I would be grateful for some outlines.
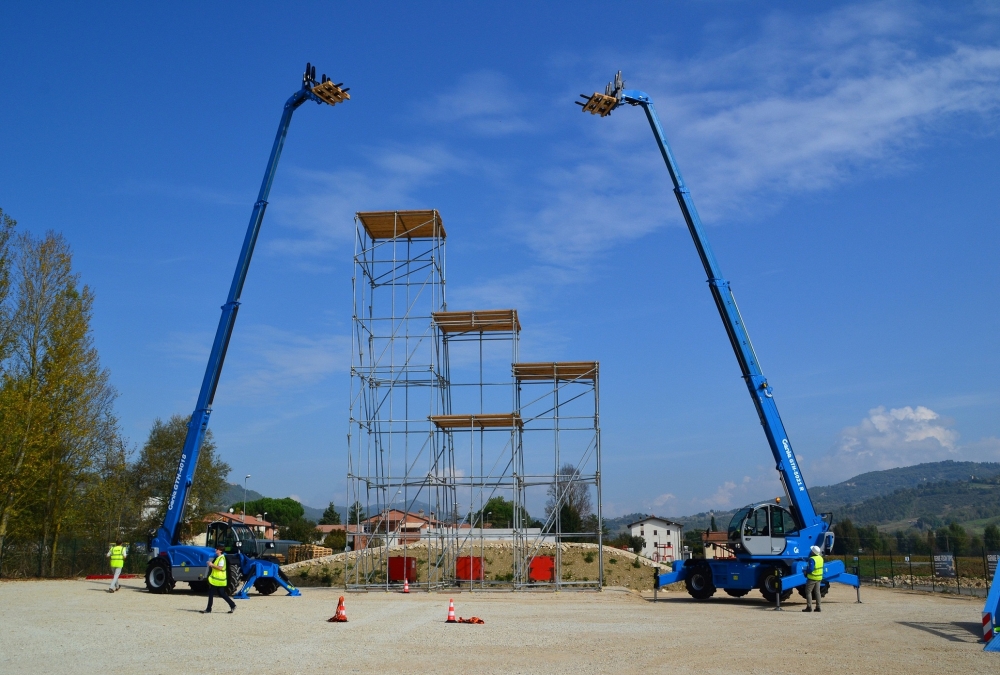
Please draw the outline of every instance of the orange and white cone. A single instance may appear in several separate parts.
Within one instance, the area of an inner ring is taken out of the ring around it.
[[[340,596],[337,609],[335,615],[328,620],[328,622],[347,622],[346,610],[345,606],[344,597]]]
[[[446,623],[457,623],[454,606],[453,599],[449,599],[449,604],[448,617]]]
[[[409,588],[408,579],[407,577],[404,577],[404,582],[403,593],[407,593],[407,595],[410,591]]]

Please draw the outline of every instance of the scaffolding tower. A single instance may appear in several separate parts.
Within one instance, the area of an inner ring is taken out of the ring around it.
[[[582,539],[601,544],[600,435],[598,409],[598,366],[597,362],[519,363],[520,322],[516,309],[448,311],[445,299],[445,231],[438,211],[357,212],[354,264],[354,302],[350,428],[348,436],[348,539],[353,549],[345,561],[346,588],[388,588],[408,577],[413,585],[427,589],[458,584],[472,588],[545,586],[602,587],[604,559],[599,545],[597,579],[575,579],[562,573],[562,544]],[[486,575],[486,542],[510,551],[509,566]],[[594,489],[596,514],[585,523],[567,521],[567,517]],[[496,496],[514,505],[512,518],[505,522],[490,511],[490,500]],[[549,558],[548,577],[534,573],[534,559]],[[527,513],[544,505],[545,518],[528,520]],[[418,582],[408,571],[411,564],[422,567]]]

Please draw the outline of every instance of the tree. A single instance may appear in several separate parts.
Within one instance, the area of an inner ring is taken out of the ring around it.
[[[289,539],[299,541],[305,543],[313,543],[318,536],[317,525],[315,522],[299,517],[280,528],[281,536],[284,539]]]
[[[558,515],[561,532],[566,533],[581,532],[583,519],[592,513],[592,506],[589,486],[580,480],[578,470],[571,464],[566,463],[560,468],[555,481],[548,489],[548,499],[545,510],[547,517],[551,517],[558,504]]]
[[[366,517],[365,509],[360,501],[356,501],[350,508],[348,514],[348,520],[349,524],[359,525]]]
[[[965,554],[968,546],[968,534],[962,526],[957,523],[952,522],[945,528],[938,530],[936,540],[936,544],[938,549],[944,552],[950,552],[959,556]]]
[[[1000,551],[1000,528],[995,524],[990,524],[985,527],[983,536],[985,548],[989,551]]]
[[[264,497],[259,499],[246,502],[246,513],[250,515],[262,515],[267,514],[268,521],[280,525],[289,525],[296,520],[303,518],[305,512],[301,503],[289,497],[278,499]],[[245,504],[241,501],[235,503],[230,507],[236,512],[240,512]]]
[[[513,527],[514,523],[515,503],[500,496],[494,496],[489,499],[480,511],[474,514],[474,518],[480,522],[490,524],[494,527],[505,528]],[[527,511],[522,506],[521,511],[521,525],[525,526],[532,521]]]
[[[710,532],[716,532],[717,530],[716,522],[714,514],[711,517],[710,527],[709,528]]]
[[[330,502],[328,506],[324,511],[319,521],[319,525],[337,525],[341,524],[341,517],[333,502]]]
[[[850,519],[846,519],[833,525],[833,531],[835,536],[834,543],[834,552],[841,555],[856,553],[861,546],[859,533]]]
[[[162,523],[173,487],[187,431],[190,416],[173,415],[165,424],[159,417],[154,421],[148,437],[133,468],[134,479],[141,500],[148,510],[145,527],[151,531]],[[227,488],[226,480],[232,468],[218,457],[211,429],[205,433],[193,482],[188,495],[184,520],[198,524],[206,514],[223,507],[219,502]]]
[[[72,270],[72,254],[64,238],[51,232],[39,238],[27,233],[13,237],[15,222],[0,210],[0,422],[0,551],[4,548],[12,529],[23,537],[37,541],[48,557],[44,568],[40,556],[37,573],[54,574],[60,542],[68,526],[82,525],[83,494],[96,477],[96,466],[101,455],[117,444],[121,436],[111,407],[116,396],[94,346],[90,326],[94,295]]]
[[[346,532],[343,530],[333,530],[328,534],[324,540],[323,545],[331,549],[335,552],[343,551],[346,547]]]

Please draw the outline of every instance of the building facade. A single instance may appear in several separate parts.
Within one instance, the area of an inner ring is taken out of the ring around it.
[[[649,516],[627,526],[632,536],[642,537],[644,541],[644,548],[637,553],[654,561],[667,563],[682,559],[683,545],[682,524],[654,516]]]

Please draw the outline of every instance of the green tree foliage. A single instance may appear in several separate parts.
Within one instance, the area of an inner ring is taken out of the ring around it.
[[[833,525],[834,539],[834,553],[841,555],[856,553],[861,546],[859,533],[850,519],[845,519]]]
[[[303,519],[305,511],[301,503],[289,497],[277,499],[265,497],[255,500],[246,502],[246,514],[251,515],[262,515],[267,514],[267,520],[276,524],[286,526],[299,519]],[[244,503],[240,501],[235,503],[230,507],[237,513],[243,509]]]
[[[294,540],[306,543],[313,543],[319,535],[318,531],[316,530],[317,524],[313,521],[308,520],[299,516],[280,528],[281,538]]]
[[[40,237],[16,232],[16,222],[0,209],[0,556],[28,545],[41,550],[35,574],[54,574],[61,543],[69,533],[107,531],[108,519],[94,510],[107,503],[98,498],[103,481],[119,473],[109,470],[127,453],[112,409],[116,393],[110,385],[108,372],[101,367],[90,329],[94,295],[72,270],[72,254],[64,238],[52,232]],[[127,488],[117,501],[129,497]],[[3,574],[4,557],[0,557],[0,570]]]
[[[495,496],[490,498],[479,512],[473,515],[476,521],[490,524],[496,528],[513,528],[515,508],[515,503],[500,496]],[[525,525],[532,522],[528,513],[522,506],[521,513],[521,524]]]
[[[324,511],[319,521],[319,525],[337,525],[341,524],[341,517],[333,502],[330,502],[328,506]]]
[[[350,508],[348,514],[348,523],[354,525],[359,524],[367,518],[364,507],[360,501],[356,501]]]
[[[991,524],[986,526],[983,537],[985,548],[989,551],[1000,551],[1000,527],[994,524]]]
[[[643,537],[639,536],[633,536],[628,532],[622,532],[608,542],[609,545],[619,548],[624,548],[632,551],[639,554],[645,546],[645,541]]]
[[[148,507],[145,528],[151,532],[162,523],[172,489],[186,436],[189,416],[174,415],[166,423],[158,418],[154,421],[148,437],[133,468],[136,484],[143,503]],[[183,520],[187,526],[181,536],[188,536],[204,528],[202,521],[205,515],[224,507],[219,501],[227,489],[226,479],[232,468],[218,457],[211,430],[206,430],[193,482],[189,492]]]
[[[714,514],[713,516],[712,514],[709,528],[710,532],[716,532],[717,530],[716,522]]]
[[[343,530],[333,530],[324,538],[323,545],[331,549],[335,552],[343,551],[346,547],[346,532]]]
[[[944,552],[950,552],[960,556],[966,555],[968,551],[969,537],[965,529],[960,525],[954,522],[936,532],[936,545],[938,550]]]
[[[704,545],[702,540],[700,531],[692,530],[684,532],[683,543],[684,545],[689,547],[694,557],[704,557]]]

